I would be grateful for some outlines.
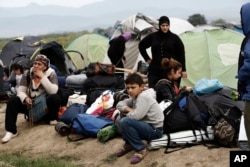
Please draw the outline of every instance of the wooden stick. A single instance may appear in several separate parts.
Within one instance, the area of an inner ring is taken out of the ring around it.
[[[115,70],[127,72],[132,73],[136,72],[136,71],[132,69],[122,68],[115,67]]]
[[[33,127],[33,106],[31,104],[31,107],[29,111],[29,126],[32,127]]]

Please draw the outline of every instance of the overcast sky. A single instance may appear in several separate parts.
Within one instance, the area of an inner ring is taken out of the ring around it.
[[[79,7],[96,2],[105,1],[103,0],[0,0],[0,7],[21,7],[26,6],[31,3],[36,3],[40,5],[51,5],[51,4],[64,6],[71,7]],[[214,2],[216,2],[221,4],[229,2],[229,0],[219,0],[213,1],[215,0],[210,0],[204,1],[200,0],[199,3],[204,4],[204,6],[213,6],[217,3]],[[247,0],[230,0],[230,2],[234,2],[235,1],[239,3],[240,4],[242,4],[249,1]],[[187,0],[188,5],[192,5],[197,3],[197,1],[195,0]],[[156,3],[157,0],[155,0]],[[184,6],[186,5],[184,4],[183,4]]]
[[[21,7],[26,6],[31,3],[36,3],[40,5],[53,5],[51,4],[64,6],[71,7],[78,7],[82,6],[96,2],[105,1],[103,0],[0,0],[0,7]],[[199,2],[205,5],[212,4],[213,7],[216,4],[216,1],[209,0],[205,0],[203,3],[202,0],[199,1]],[[239,3],[242,4],[246,2],[248,2],[248,0],[234,0]],[[190,3],[193,1],[191,0],[187,0],[187,1],[191,6],[196,3]],[[223,0],[224,1],[223,2],[227,3],[227,0]],[[222,0],[218,0],[217,2],[219,1],[223,1]],[[230,1],[233,2],[235,1],[233,0],[232,0]],[[154,0],[156,1],[158,0]]]
[[[104,0],[0,0],[0,6],[3,7],[21,7],[26,6],[31,3],[33,2],[38,4],[41,5],[51,5],[51,4],[64,6],[71,7],[80,7],[85,5],[90,4],[94,2],[102,1]]]

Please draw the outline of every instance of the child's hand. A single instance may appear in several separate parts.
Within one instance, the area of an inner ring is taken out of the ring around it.
[[[128,111],[122,111],[123,116],[124,115],[126,115],[130,112]]]
[[[133,108],[127,107],[123,110],[125,111],[122,111],[122,114],[125,115],[134,110]]]

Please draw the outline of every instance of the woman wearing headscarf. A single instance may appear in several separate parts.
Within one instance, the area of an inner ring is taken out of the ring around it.
[[[139,50],[141,54],[145,61],[149,64],[148,71],[148,81],[149,87],[154,88],[156,83],[161,79],[164,77],[163,74],[163,70],[161,66],[161,62],[163,58],[172,58],[178,61],[182,64],[182,76],[183,78],[187,78],[186,68],[185,63],[185,52],[184,45],[180,38],[175,34],[170,31],[170,21],[168,17],[166,16],[161,16],[159,19],[159,30],[150,34],[144,38],[143,38],[139,44]],[[148,55],[147,50],[150,46],[151,48],[151,57]],[[181,77],[178,81],[178,85],[179,87]]]
[[[58,83],[57,76],[54,70],[50,66],[50,62],[48,58],[44,55],[40,55],[36,56],[36,57],[30,70],[25,71],[21,79],[20,84],[17,91],[17,96],[13,96],[8,100],[7,105],[5,119],[5,125],[6,133],[2,140],[3,144],[7,142],[18,134],[16,125],[17,117],[18,113],[23,113],[28,116],[30,123],[37,122],[41,120],[42,118],[46,117],[50,123],[57,119],[57,113],[60,107],[61,101],[60,96],[56,94],[58,90]]]

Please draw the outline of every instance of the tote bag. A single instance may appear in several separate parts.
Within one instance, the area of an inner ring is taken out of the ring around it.
[[[46,106],[47,108],[46,101],[46,95],[48,94],[43,94],[37,97],[33,100],[33,106],[30,108],[29,113],[29,117],[34,121],[32,122],[37,122],[46,115]]]

